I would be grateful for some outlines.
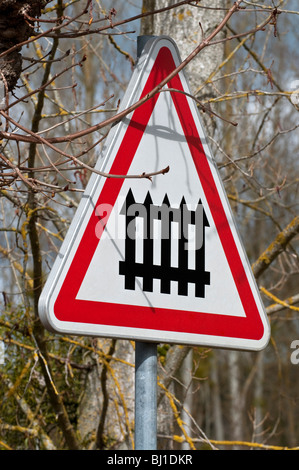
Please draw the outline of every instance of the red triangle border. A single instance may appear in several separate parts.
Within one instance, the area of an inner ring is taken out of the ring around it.
[[[95,234],[99,220],[94,211],[89,221],[54,305],[54,314],[60,322],[74,322],[87,324],[106,325],[128,328],[136,328],[243,339],[259,341],[264,335],[264,326],[248,280],[215,183],[186,95],[178,92],[170,92],[196,167],[216,227],[237,289],[243,306],[246,317],[229,316],[221,313],[215,314],[193,311],[186,311],[156,308],[77,300],[76,296],[100,239]],[[110,174],[127,174],[133,159],[159,96],[157,95],[135,110],[122,142],[110,170]],[[164,46],[159,51],[140,98],[145,96],[176,68],[170,48]],[[103,203],[114,206],[124,180],[111,178],[106,180],[95,207]],[[168,84],[168,87],[184,92],[180,76],[176,75]]]

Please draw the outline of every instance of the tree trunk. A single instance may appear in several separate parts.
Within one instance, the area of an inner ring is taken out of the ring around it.
[[[218,355],[215,353],[213,356],[211,367],[211,379],[212,383],[211,392],[212,408],[213,422],[215,430],[215,439],[220,441],[224,440],[225,436],[224,433],[223,414],[221,398],[221,389],[219,381],[219,374]]]
[[[238,351],[228,351],[228,367],[229,379],[230,401],[229,407],[230,413],[230,420],[231,430],[230,435],[231,440],[235,441],[239,441],[243,440],[243,424],[244,404],[243,395],[241,390],[240,371],[240,367],[238,359],[239,355]],[[239,448],[235,445],[234,448],[236,450]]]
[[[223,17],[223,12],[215,8],[224,6],[224,0],[219,0],[213,3],[215,9],[211,10],[206,10],[188,5],[149,17],[142,22],[140,35],[164,35],[169,36],[174,39],[179,49],[182,61],[193,51],[200,41],[210,33],[220,22]],[[224,50],[223,43],[219,45],[205,48],[189,65],[187,69],[187,74],[192,91],[195,93],[199,86],[202,85],[222,61]],[[151,11],[169,6],[176,3],[176,0],[143,0],[143,11]],[[214,90],[204,87],[204,95],[214,96]]]
[[[20,43],[26,41],[34,32],[34,21],[31,19],[40,17],[42,9],[49,0],[31,0],[30,2],[23,0],[2,0],[0,3],[0,77],[2,85],[1,94],[0,98],[3,99],[7,91],[12,91],[16,85],[22,70],[22,64],[21,47],[15,47]],[[11,48],[15,48],[8,54],[3,54]]]
[[[165,35],[171,37],[177,44],[182,61],[193,51],[200,41],[212,31],[220,22],[224,13],[220,10],[207,10],[186,5],[178,8],[160,13],[156,15],[147,17],[142,21],[140,35],[152,35],[156,36]],[[217,67],[223,57],[224,49],[223,45],[221,44],[216,46],[208,47],[201,52],[189,65],[185,70],[186,75],[188,79],[192,93],[196,94],[199,87],[203,85],[210,75]],[[171,374],[168,376],[172,378],[178,373],[183,361],[184,367],[193,360],[191,350],[188,363],[184,363],[184,358],[188,355],[189,349],[187,346],[183,347],[174,346],[169,350],[166,360],[170,358],[175,366],[171,368]],[[158,421],[163,415],[163,423],[159,424],[165,433],[171,435],[173,430],[173,423],[171,417],[171,409],[169,405],[166,409],[167,403],[163,399],[163,413],[158,412]],[[167,7],[176,3],[176,0],[143,0],[143,12],[148,12]],[[203,115],[204,124],[209,134],[214,132],[214,124],[209,117]],[[214,96],[214,91],[211,86],[204,85],[199,98],[210,96]],[[168,387],[171,382],[167,380],[167,374],[162,374],[160,381],[164,382],[164,386]],[[190,395],[186,395],[186,410],[190,411],[192,406],[190,399]],[[225,0],[218,0],[214,6],[224,6]],[[165,412],[168,416],[168,429],[165,428],[166,425]],[[190,377],[188,377],[187,381],[190,381]]]

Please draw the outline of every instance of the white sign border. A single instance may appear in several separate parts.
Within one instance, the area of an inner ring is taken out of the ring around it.
[[[94,172],[91,177],[55,262],[46,282],[39,301],[39,315],[44,326],[49,330],[56,333],[125,339],[163,343],[197,345],[232,349],[253,350],[257,351],[265,348],[270,338],[270,329],[268,319],[243,246],[236,225],[233,226],[233,236],[242,259],[248,280],[259,311],[264,330],[264,335],[260,340],[256,340],[177,332],[83,323],[59,321],[55,316],[53,306],[56,300],[58,290],[64,279],[63,274],[72,261],[71,254],[76,252],[75,245],[78,246],[81,239],[81,234],[85,227],[81,220],[88,221],[93,209],[92,202],[103,186],[105,179]],[[172,49],[174,58],[179,66],[180,56],[176,44],[171,38],[163,36],[148,40],[133,73],[132,77],[120,107],[120,112],[138,100],[138,92],[143,90],[144,83],[159,51],[164,46]],[[118,141],[121,133],[125,132],[126,126],[121,122],[112,128],[107,140],[106,149],[101,154],[106,156],[98,160],[96,169],[107,172],[110,161],[110,156],[116,141]],[[199,114],[193,100],[187,98],[194,117],[200,124],[198,129],[206,155],[210,161],[212,170],[217,173],[216,166],[205,135],[201,135],[201,124]],[[225,213],[233,214],[226,198],[223,202]],[[182,71],[180,77],[185,90],[190,89]],[[225,191],[219,176],[215,181],[222,185],[222,191],[225,196]],[[129,115],[125,119],[129,121]]]

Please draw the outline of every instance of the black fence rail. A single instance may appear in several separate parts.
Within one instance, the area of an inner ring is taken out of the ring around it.
[[[126,218],[125,259],[119,263],[119,274],[125,276],[125,290],[135,290],[135,278],[142,278],[143,292],[153,292],[154,284],[154,279],[160,280],[160,292],[164,294],[171,294],[171,281],[176,281],[178,285],[178,295],[188,296],[188,284],[195,284],[195,297],[205,298],[205,286],[210,284],[210,273],[205,270],[205,229],[209,224],[201,200],[194,211],[188,209],[185,199],[183,197],[179,208],[172,208],[166,194],[161,205],[154,205],[149,191],[143,203],[137,203],[130,188],[121,212]],[[136,221],[137,217],[141,218],[143,226],[143,262],[136,262],[136,236],[137,228]],[[154,263],[154,241],[156,242],[154,227],[154,220],[161,221],[160,258],[160,264]],[[177,258],[177,266],[172,266],[172,250],[176,250]],[[189,238],[189,229],[190,225],[194,226],[192,242]],[[194,259],[190,262],[190,249]],[[177,226],[174,236],[174,222]],[[194,265],[191,269],[190,264]]]

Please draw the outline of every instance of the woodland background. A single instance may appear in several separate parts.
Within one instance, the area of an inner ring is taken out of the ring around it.
[[[117,119],[118,107],[136,61],[137,38],[139,34],[170,35],[177,43],[183,60],[189,57],[186,69],[229,199],[271,323],[271,341],[264,351],[255,353],[159,345],[159,415],[158,432],[160,449],[266,449],[299,448],[299,366],[292,360],[292,342],[299,339],[299,258],[299,197],[299,151],[298,118],[299,104],[298,1],[292,0],[231,1],[101,0],[40,1],[2,0],[0,4],[1,143],[0,154],[0,337],[1,341],[0,390],[0,448],[5,449],[132,449],[134,444],[134,342],[54,335],[45,331],[39,320],[37,306],[40,293],[110,128]],[[218,27],[217,37],[209,36]],[[231,9],[230,19],[223,20]]]

